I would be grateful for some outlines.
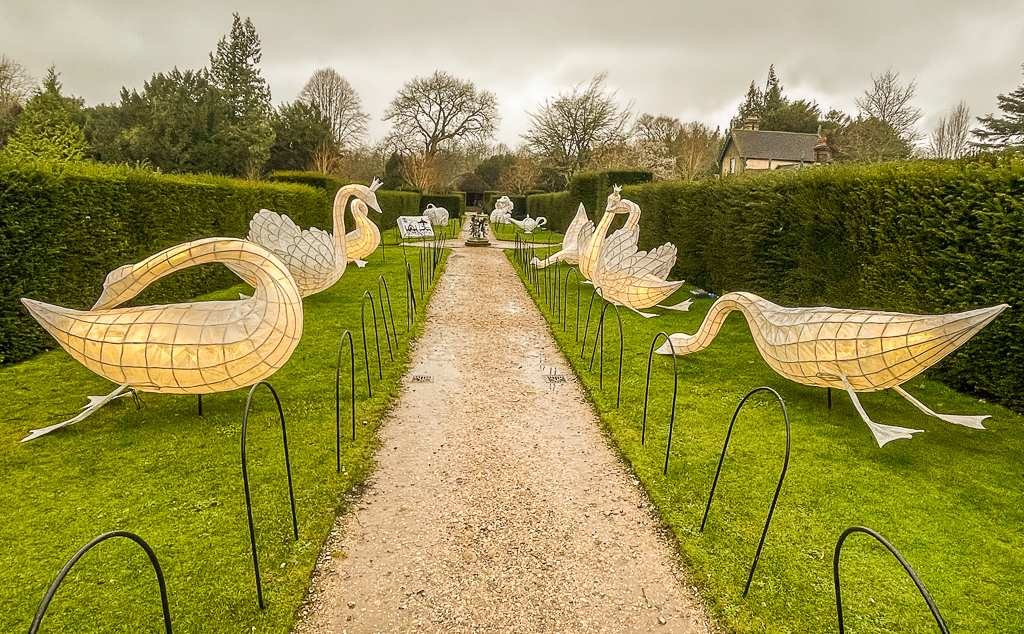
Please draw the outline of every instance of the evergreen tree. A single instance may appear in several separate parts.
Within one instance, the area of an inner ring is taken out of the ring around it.
[[[1024,85],[1016,89],[1008,95],[1001,94],[997,96],[999,108],[1005,115],[998,118],[992,114],[977,118],[983,127],[972,130],[973,134],[978,137],[979,142],[971,144],[980,147],[992,149],[1024,145]]]
[[[743,103],[740,104],[737,116],[730,121],[731,129],[742,129],[746,119],[750,117],[757,117],[759,121],[759,129],[766,131],[781,131],[807,133],[815,133],[821,121],[820,107],[815,103],[799,100],[792,102],[784,95],[782,86],[771,64],[764,91],[759,90],[752,81]]]
[[[331,123],[316,106],[298,100],[290,104],[282,104],[272,122],[275,138],[266,167],[267,171],[305,170],[309,168],[318,149],[325,145],[334,146],[335,140]]]
[[[270,154],[270,150],[274,143],[274,133],[271,123],[271,94],[265,79],[260,76],[259,64],[262,57],[260,40],[249,17],[243,22],[238,14],[233,13],[233,24],[230,34],[218,43],[216,53],[210,53],[210,77],[214,85],[221,90],[229,109],[228,126],[218,132],[216,141],[223,146],[225,155],[232,165],[231,172],[236,175],[254,177],[260,173]]]
[[[41,87],[25,106],[16,129],[3,150],[7,155],[22,158],[32,157],[62,161],[83,159],[88,148],[81,125],[84,120],[82,109],[82,100],[74,97],[66,97],[61,94],[61,85],[54,67],[50,67]]]

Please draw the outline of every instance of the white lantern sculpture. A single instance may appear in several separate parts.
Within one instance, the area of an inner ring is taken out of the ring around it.
[[[509,222],[519,227],[525,234],[529,234],[545,225],[547,221],[545,217],[540,217],[533,219],[528,215],[522,220],[517,220],[513,218],[509,218]]]
[[[449,221],[449,213],[447,209],[442,207],[436,207],[433,203],[429,203],[427,207],[422,214],[430,220],[432,226],[439,226],[444,227],[448,225]]]
[[[593,222],[589,220],[584,206],[581,202],[574,218],[565,232],[560,250],[543,260],[534,257],[531,263],[538,268],[543,268],[560,261],[573,265],[579,263],[580,236],[586,230],[588,235],[592,235],[594,228]]]
[[[492,224],[509,224],[514,206],[514,204],[506,194],[495,202],[494,208],[490,215],[489,219]]]
[[[374,252],[381,242],[381,234],[379,228],[367,216],[368,206],[361,200],[357,198],[352,200],[350,208],[353,216],[355,229],[346,234],[346,255],[349,262],[353,262],[360,268],[365,267],[367,263],[363,258]]]
[[[344,212],[349,199],[355,197],[374,210],[381,212],[374,192],[382,184],[375,179],[370,187],[352,183],[340,188],[335,197],[332,211],[334,227],[332,234],[312,226],[309,230],[302,230],[286,215],[281,215],[265,209],[259,211],[251,220],[248,239],[266,247],[283,261],[291,272],[303,297],[323,291],[332,286],[343,275],[348,259],[344,219]]]
[[[79,311],[21,298],[31,314],[75,360],[120,386],[106,397],[93,399],[84,412],[67,421],[33,431],[22,442],[79,421],[128,389],[166,394],[202,394],[227,391],[252,385],[274,374],[289,358],[302,335],[303,309],[300,292],[286,266],[266,248],[244,240],[229,238],[208,238],[171,247],[136,264],[125,265],[108,274],[102,294],[90,311]],[[116,308],[158,279],[191,266],[219,262],[241,272],[255,290],[252,297],[234,301],[216,301]]]
[[[906,392],[901,386],[958,348],[1009,306],[1005,304],[955,314],[925,315],[821,307],[809,308],[788,308],[779,306],[752,293],[735,292],[723,295],[713,304],[697,333],[690,335],[679,333],[671,335],[670,341],[659,348],[657,353],[683,355],[700,351],[711,343],[729,313],[737,309],[746,317],[757,348],[770,367],[784,377],[805,385],[846,390],[880,447],[894,439],[908,439],[922,430],[878,424],[868,417],[855,394],[892,388],[925,413],[947,422],[984,430],[983,422],[988,416],[943,415],[935,413]]]

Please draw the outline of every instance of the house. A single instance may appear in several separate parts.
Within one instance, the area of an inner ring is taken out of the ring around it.
[[[719,157],[722,175],[737,174],[749,170],[799,169],[805,164],[831,162],[829,151],[825,138],[815,134],[769,131],[759,131],[759,118],[751,117],[745,120],[743,129],[736,129],[729,132]]]

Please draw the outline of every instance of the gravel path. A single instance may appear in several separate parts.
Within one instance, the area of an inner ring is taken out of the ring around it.
[[[454,632],[710,632],[704,612],[651,512],[645,495],[608,446],[595,415],[535,308],[502,252],[491,248],[455,249],[430,303],[426,329],[415,345],[410,375],[430,375],[433,383],[407,383],[394,409],[382,426],[378,466],[352,511],[340,519],[323,551],[295,633]],[[565,384],[549,384],[544,375],[553,372],[568,376]]]

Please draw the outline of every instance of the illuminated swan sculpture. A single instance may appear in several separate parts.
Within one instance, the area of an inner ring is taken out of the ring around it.
[[[355,197],[374,210],[381,212],[374,192],[382,184],[375,179],[370,187],[352,183],[340,188],[335,197],[333,208],[333,234],[314,227],[302,231],[289,217],[263,209],[252,217],[248,239],[267,248],[282,260],[291,272],[303,297],[323,291],[332,286],[344,273],[348,259],[344,219],[344,212],[349,199]]]
[[[350,208],[353,216],[355,229],[345,235],[346,247],[346,253],[348,261],[353,262],[360,268],[366,267],[367,262],[362,258],[374,252],[381,242],[381,234],[379,228],[367,216],[368,206],[361,200],[357,198],[351,202]]]
[[[710,345],[730,311],[739,310],[746,317],[757,348],[770,367],[784,377],[804,385],[843,389],[849,394],[858,412],[873,434],[880,447],[895,439],[908,439],[921,430],[879,424],[871,421],[855,394],[892,388],[925,413],[947,422],[984,430],[983,421],[989,416],[938,415],[899,387],[939,361],[964,343],[1007,308],[1006,304],[954,314],[926,315],[830,308],[788,308],[779,306],[752,293],[736,292],[723,295],[713,304],[696,335],[672,334],[670,341],[659,348],[657,353],[682,355],[700,351]]]
[[[636,228],[639,224],[639,206],[634,209],[620,207],[621,197],[621,187],[617,185],[613,189],[613,193],[608,197],[606,209],[596,228],[589,222],[581,228],[578,236],[579,246],[578,262],[580,273],[588,280],[593,281],[594,269],[603,246],[610,226],[618,213],[630,213],[623,228]]]
[[[31,432],[24,442],[81,420],[129,388],[164,394],[202,394],[227,391],[257,383],[273,374],[289,359],[302,334],[303,310],[300,292],[285,265],[267,249],[251,242],[230,238],[208,238],[171,247],[136,264],[125,265],[108,274],[102,294],[90,311],[79,311],[21,298],[31,314],[73,358],[119,387],[106,397],[94,398],[84,412],[67,421]],[[116,308],[157,280],[176,271],[196,265],[220,262],[242,271],[255,290],[253,296],[244,300],[199,302]]]
[[[638,250],[639,226],[625,226],[612,234],[604,243],[593,271],[592,281],[603,298],[615,304],[624,306],[647,318],[657,316],[640,310],[649,308],[666,299],[682,286],[685,281],[669,281],[665,280],[675,261],[676,249],[674,245],[667,243],[648,252]],[[621,200],[616,203],[617,207],[625,207],[639,216],[639,207],[630,200]],[[682,306],[668,308],[686,310]]]
[[[538,268],[544,268],[556,262],[562,261],[572,265],[579,264],[580,236],[585,227],[589,227],[589,232],[593,231],[593,222],[589,220],[584,205],[580,203],[576,214],[565,233],[560,250],[543,260],[534,257],[531,263]]]

